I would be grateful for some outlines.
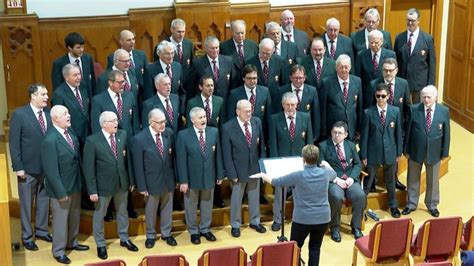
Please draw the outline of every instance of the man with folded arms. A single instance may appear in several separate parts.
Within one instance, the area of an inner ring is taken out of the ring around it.
[[[81,155],[78,139],[73,130],[69,129],[71,126],[71,116],[65,106],[61,105],[56,105],[51,110],[51,116],[53,127],[50,127],[41,145],[41,152],[42,164],[45,175],[45,182],[46,192],[51,199],[52,217],[52,227],[54,231],[54,236],[52,246],[52,253],[57,262],[70,265],[71,261],[65,254],[65,250],[69,250],[84,251],[89,250],[89,246],[78,244],[77,237],[79,230],[80,219],[81,185],[82,174]]]

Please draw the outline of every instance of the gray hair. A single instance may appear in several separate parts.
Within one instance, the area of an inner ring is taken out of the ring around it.
[[[101,113],[99,117],[99,122],[101,126],[102,127],[104,123],[108,120],[115,119],[117,119],[117,114],[111,111],[105,111]]]
[[[437,89],[434,85],[429,85],[425,87],[421,90],[421,95],[426,94],[428,94],[434,97],[437,97],[438,94]]]
[[[181,26],[185,27],[186,25],[185,21],[179,18],[175,18],[177,19],[173,19],[171,23],[171,28],[175,28],[177,26]]]
[[[192,120],[190,121],[194,120],[195,117],[199,114],[203,112],[205,112],[205,110],[203,108],[199,107],[194,107],[190,110],[189,114],[189,118]]]
[[[244,29],[246,28],[246,24],[244,20],[235,20],[231,22],[231,31],[232,31],[236,30],[234,29],[238,27],[243,27]]]
[[[335,18],[329,18],[326,22],[326,29],[331,25],[335,25],[339,30],[340,28],[340,24],[339,20],[338,20]]]
[[[348,61],[349,63],[350,64],[351,64],[351,60],[350,56],[349,56],[345,54],[341,54],[336,60],[336,65],[338,65],[342,63],[342,61]]]
[[[216,41],[218,46],[219,44],[220,43],[218,38],[215,36],[212,35],[208,36],[205,40],[205,45],[206,49],[208,47],[210,43],[215,43],[216,43]]]
[[[288,100],[292,100],[296,102],[297,102],[297,97],[295,93],[291,92],[287,92],[282,95],[281,103],[283,104]]]
[[[157,108],[155,108],[151,110],[148,115],[148,121],[151,122],[149,121],[153,118],[162,117],[166,119],[166,117],[164,113],[161,109]]]
[[[117,63],[118,59],[119,56],[124,55],[130,55],[128,51],[125,50],[120,48],[121,49],[118,49],[114,52],[113,57],[114,64]]]
[[[281,27],[277,22],[271,21],[266,24],[266,33],[268,33],[268,31],[277,29],[281,34]]]
[[[75,64],[66,64],[62,69],[62,75],[65,79],[69,75],[72,69],[77,68],[79,69],[79,66]]]
[[[163,73],[161,73],[157,74],[154,78],[154,84],[158,84],[158,83],[166,78],[170,78],[169,77],[167,74]]]
[[[64,111],[64,110],[68,110],[65,106],[61,105],[55,105],[51,108],[50,112],[50,116],[54,123],[54,119],[61,116]]]
[[[263,47],[270,46],[273,50],[275,46],[275,43],[269,38],[265,38],[261,40],[259,44],[259,49],[262,49]]]
[[[365,19],[366,21],[368,16],[377,17],[378,20],[380,20],[380,15],[377,9],[375,8],[371,8],[367,10],[364,16],[364,21]]]
[[[168,41],[164,40],[160,42],[157,47],[157,54],[163,53],[166,48],[170,48],[174,53],[175,47],[175,45]]]
[[[383,43],[384,40],[383,35],[383,33],[381,31],[377,30],[372,30],[369,34],[369,41],[372,37],[373,38],[381,39]]]
[[[245,99],[242,99],[238,101],[236,105],[236,110],[239,110],[244,107],[251,106],[251,105],[250,101],[249,101]]]

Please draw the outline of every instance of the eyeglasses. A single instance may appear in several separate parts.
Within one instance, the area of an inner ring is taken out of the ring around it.
[[[166,123],[166,120],[157,121],[153,120],[150,121],[157,124],[162,124]]]
[[[397,68],[391,69],[385,69],[384,67],[383,72],[385,72],[390,73],[395,71]]]
[[[377,97],[375,98],[384,99],[388,96],[384,94],[385,95],[378,94],[374,95]]]
[[[116,81],[112,81],[115,82],[121,85],[125,83],[123,82],[127,82],[124,80],[119,81],[115,80]]]
[[[113,123],[118,122],[118,119],[114,118],[116,119],[105,120],[104,122],[106,122]]]
[[[257,80],[257,77],[245,77],[246,80]]]
[[[417,19],[406,19],[407,23],[414,23],[418,21]]]
[[[118,59],[119,62],[125,63],[129,63],[130,61],[130,59],[126,60],[122,60]]]

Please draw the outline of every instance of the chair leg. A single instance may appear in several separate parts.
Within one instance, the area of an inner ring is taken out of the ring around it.
[[[356,246],[354,244],[353,253],[353,259],[352,264],[353,266],[357,266],[357,256],[358,250]]]

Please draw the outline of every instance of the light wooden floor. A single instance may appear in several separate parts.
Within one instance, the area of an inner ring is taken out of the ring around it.
[[[452,121],[451,153],[452,159],[449,166],[449,173],[440,180],[441,194],[441,202],[439,209],[442,216],[461,216],[465,221],[474,214],[473,178],[474,174],[473,160],[474,146],[474,135]],[[244,247],[247,253],[252,254],[260,244],[275,242],[278,234],[269,230],[271,223],[264,224],[268,230],[266,234],[259,234],[247,227],[242,228],[242,237],[235,239],[230,234],[230,227],[216,228],[212,229],[218,240],[215,244],[202,239],[202,244],[197,246],[190,243],[188,232],[179,232],[174,234],[178,242],[178,247],[169,247],[162,241],[157,242],[154,248],[150,250],[144,247],[145,236],[131,238],[138,247],[140,251],[134,254],[119,246],[119,240],[108,241],[108,253],[110,259],[121,258],[125,260],[128,265],[137,265],[143,256],[151,254],[168,254],[179,253],[184,254],[191,265],[197,265],[197,260],[204,250],[209,248],[239,245]],[[322,247],[320,265],[350,265],[352,260],[353,237],[346,231],[342,236],[342,243],[334,243],[329,236],[325,236]],[[40,251],[34,252],[21,250],[14,253],[13,261],[14,265],[55,265],[56,263],[51,254],[51,245],[42,241],[37,241]],[[79,239],[92,248],[88,252],[73,252],[67,255],[72,261],[72,265],[82,265],[89,262],[99,261],[96,255],[96,247],[92,236],[81,235]],[[422,194],[418,210],[410,215],[415,224],[415,232],[426,219],[431,217],[427,212],[423,202],[424,196]],[[19,235],[19,226],[18,219],[12,219],[12,234]],[[368,234],[374,223],[370,218],[363,233]],[[376,211],[383,220],[391,217],[384,211]],[[304,246],[302,252],[303,259],[307,262],[307,247]],[[289,239],[290,226],[286,226],[286,235]],[[363,260],[359,257],[358,262],[363,265]],[[343,222],[347,222],[347,218],[343,218]],[[407,180],[401,179],[405,184]]]

